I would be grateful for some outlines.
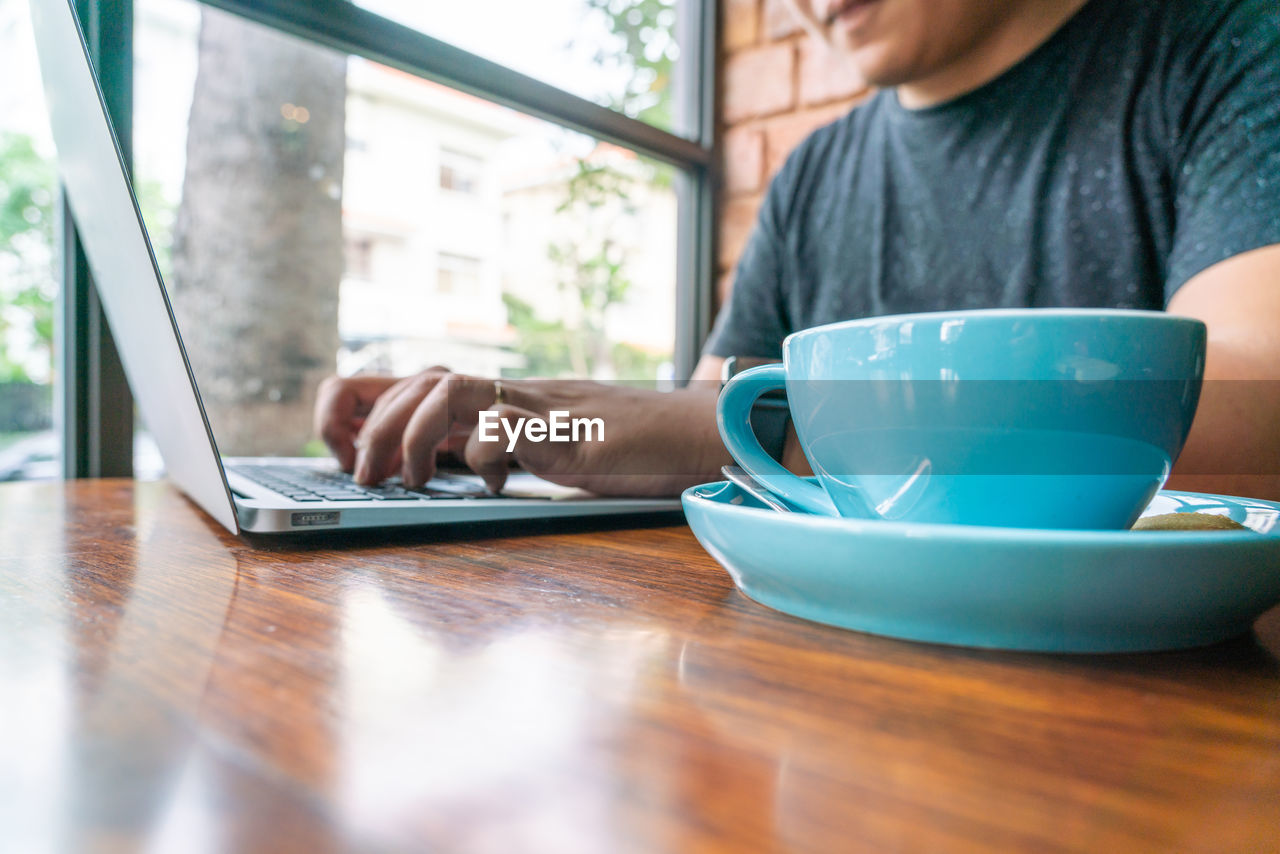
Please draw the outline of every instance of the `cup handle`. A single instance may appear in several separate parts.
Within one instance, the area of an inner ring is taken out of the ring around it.
[[[748,369],[732,377],[721,391],[717,404],[717,424],[725,445],[738,464],[768,489],[793,505],[815,514],[833,516],[839,515],[827,493],[819,486],[790,472],[766,453],[751,428],[750,414],[755,401],[765,392],[785,387],[785,367],[781,364],[770,364]]]

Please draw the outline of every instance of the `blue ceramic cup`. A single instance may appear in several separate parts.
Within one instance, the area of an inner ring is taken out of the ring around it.
[[[1129,527],[1165,481],[1191,427],[1203,375],[1206,332],[1204,323],[1159,312],[1079,309],[1016,309],[932,313],[871,318],[817,327],[792,334],[784,342],[784,363],[745,370],[726,385],[718,402],[719,430],[734,459],[760,482],[796,508],[818,514],[919,522],[1067,529],[1116,529]],[[797,436],[818,482],[793,475],[766,454],[749,427],[750,409],[760,394],[785,386]]]

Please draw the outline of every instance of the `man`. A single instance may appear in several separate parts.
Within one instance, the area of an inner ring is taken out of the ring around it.
[[[1205,384],[1197,417],[1171,486],[1280,499],[1280,182],[1280,7],[1264,0],[793,0],[816,32],[882,91],[844,118],[819,130],[798,147],[772,183],[732,289],[693,379],[713,381],[727,356],[777,359],[783,336],[797,329],[847,318],[917,311],[1004,306],[1083,306],[1161,309],[1202,319],[1210,331]],[[579,383],[486,380],[433,369],[407,379],[360,377],[326,382],[318,403],[317,425],[344,467],[369,484],[399,471],[413,485],[431,476],[438,449],[453,448],[495,487],[504,479],[509,456],[544,477],[606,494],[672,494],[691,483],[714,478],[727,459],[714,423],[715,390],[706,381],[669,395]],[[478,442],[477,413],[493,406],[505,418],[547,414],[552,408],[605,420],[606,442],[566,445],[520,441],[510,455],[504,443]],[[803,464],[792,442],[786,460]]]

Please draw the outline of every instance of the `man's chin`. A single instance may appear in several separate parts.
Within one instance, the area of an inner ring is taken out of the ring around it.
[[[882,48],[878,46],[871,46],[843,48],[848,57],[849,64],[869,86],[876,88],[889,88],[912,81],[913,77],[909,70]]]

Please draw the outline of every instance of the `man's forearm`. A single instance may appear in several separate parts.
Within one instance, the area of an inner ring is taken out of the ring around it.
[[[1173,488],[1280,500],[1280,246],[1269,246],[1239,255],[1206,269],[1184,285],[1169,303],[1169,312],[1203,319],[1209,329],[1205,379],[1194,425],[1168,485]]]
[[[655,473],[664,471],[662,491],[673,495],[689,486],[720,478],[720,467],[733,462],[720,437],[716,421],[717,382],[699,380],[690,383],[687,388],[660,394],[648,411],[647,424],[643,440],[652,455]]]
[[[1210,362],[1219,365],[1204,383],[1194,425],[1167,486],[1174,489],[1280,500],[1280,393],[1280,380],[1234,379],[1226,377],[1257,376],[1246,365],[1232,364],[1230,355],[1220,349],[1210,352]]]

